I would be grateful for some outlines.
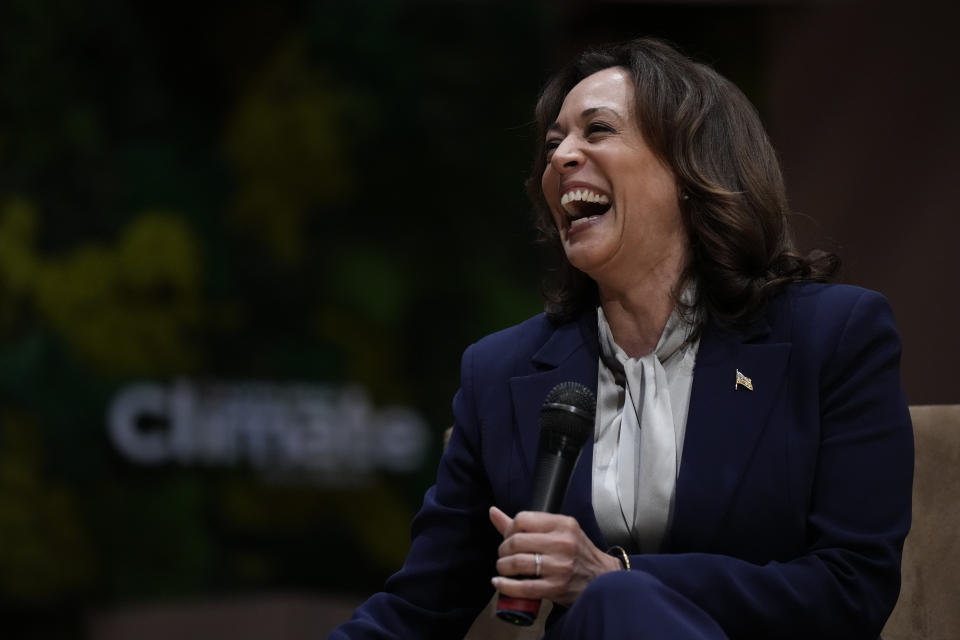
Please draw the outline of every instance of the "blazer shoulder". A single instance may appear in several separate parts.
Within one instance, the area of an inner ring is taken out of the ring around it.
[[[492,368],[500,368],[506,365],[510,370],[529,363],[535,353],[546,343],[558,326],[548,319],[545,314],[541,313],[520,323],[485,336],[470,346],[465,354],[473,358],[477,366],[484,370]]]
[[[878,292],[854,285],[811,282],[791,284],[785,290],[783,297],[787,299],[795,309],[801,309],[811,311],[817,309],[840,312],[848,311],[859,303],[863,302],[875,304],[889,304],[884,296]]]
[[[801,344],[805,343],[822,348],[834,346],[844,335],[851,333],[888,334],[899,341],[892,309],[888,300],[881,293],[853,285],[817,283],[798,283],[787,287],[772,305],[773,325],[780,338]]]

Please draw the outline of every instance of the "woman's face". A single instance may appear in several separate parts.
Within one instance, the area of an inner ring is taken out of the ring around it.
[[[679,207],[678,192],[673,174],[654,154],[643,139],[632,110],[633,83],[627,70],[613,67],[592,74],[580,82],[566,95],[555,123],[551,126],[546,136],[547,164],[540,183],[569,261],[602,285],[607,281],[623,282],[624,278],[644,277],[671,258],[684,255],[687,244]]]

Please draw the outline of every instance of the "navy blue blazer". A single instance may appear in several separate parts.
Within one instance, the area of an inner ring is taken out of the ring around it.
[[[880,294],[851,286],[804,284],[791,286],[769,303],[763,317],[745,330],[730,333],[710,324],[703,331],[697,356],[673,519],[661,553],[631,556],[632,569],[652,574],[713,616],[730,638],[876,639],[899,595],[901,547],[910,525],[913,454],[912,428],[899,377],[900,343],[889,305]],[[596,390],[599,354],[595,311],[571,323],[554,325],[542,315],[487,337],[465,350],[460,388],[454,400],[455,426],[436,479],[412,525],[412,547],[403,568],[388,580],[384,591],[370,598],[331,638],[460,638],[490,597],[500,537],[487,519],[490,504],[512,515],[525,507],[530,497],[541,403],[552,386],[571,379]],[[575,517],[597,547],[606,548],[591,503],[592,440],[585,448],[572,477],[562,512]],[[753,391],[734,385],[737,369],[752,380]]]

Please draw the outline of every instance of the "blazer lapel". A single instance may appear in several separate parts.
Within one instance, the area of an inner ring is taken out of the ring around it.
[[[769,415],[782,386],[791,345],[787,343],[766,343],[761,341],[769,332],[769,326],[761,320],[748,331],[737,335],[706,327],[698,351],[677,489],[673,522],[665,550],[707,549],[729,506],[760,436],[766,427]],[[752,380],[753,391],[736,384],[737,370]]]
[[[561,382],[570,381],[579,382],[596,394],[598,375],[599,346],[598,345],[596,312],[583,314],[579,321],[561,325],[533,357],[532,362],[540,371],[530,375],[514,377],[510,381],[515,415],[514,424],[522,448],[524,467],[523,482],[527,482],[526,492],[532,491],[533,474],[539,442],[539,420],[542,403],[552,388]],[[593,513],[591,487],[593,440],[591,436],[584,447],[570,481],[562,511],[578,519],[587,535],[597,544],[602,544],[602,538]]]

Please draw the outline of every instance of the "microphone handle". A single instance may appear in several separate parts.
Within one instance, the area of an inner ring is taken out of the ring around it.
[[[531,502],[530,510],[555,513],[560,511],[572,471],[577,461],[578,455],[564,455],[560,452],[550,452],[541,450],[536,464],[533,495]],[[531,626],[535,621],[541,605],[541,600],[511,597],[500,594],[498,598],[496,615],[502,619],[519,626]],[[514,576],[526,580],[537,576]]]
[[[534,488],[529,510],[553,513],[560,511],[572,471],[577,461],[577,456],[565,456],[558,454],[541,451],[535,470]]]

